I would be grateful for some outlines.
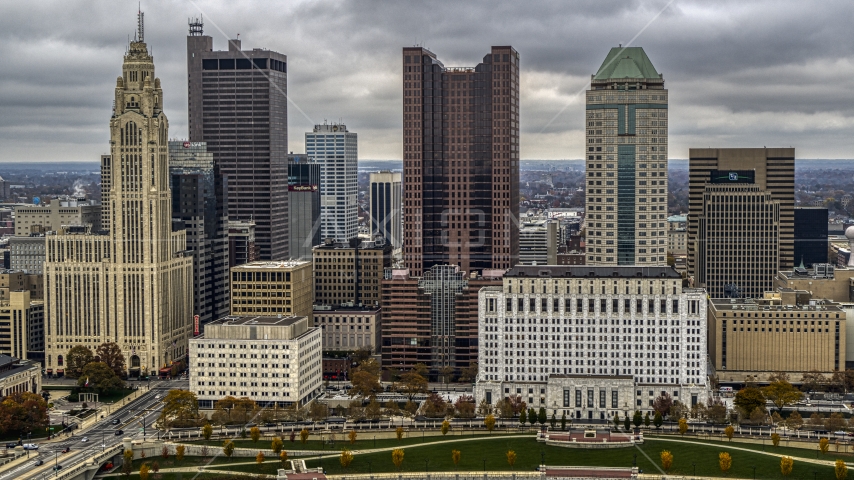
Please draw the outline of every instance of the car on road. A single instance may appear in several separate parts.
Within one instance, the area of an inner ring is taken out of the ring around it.
[[[66,453],[70,452],[71,448],[70,447],[66,447],[59,453]]]
[[[6,443],[5,447],[8,449],[13,449],[17,447],[17,444],[15,443]]]
[[[119,429],[120,430],[116,430],[114,434],[115,436],[119,436],[123,434],[124,434],[123,430]]]
[[[44,463],[43,460],[38,459],[40,460],[36,460],[35,464],[33,465],[38,466],[44,465],[42,464]]]
[[[89,441],[88,437],[82,437],[81,440],[81,442],[87,442]]]
[[[111,423],[114,425],[118,425],[120,423],[120,419],[116,418],[117,419],[113,419]]]
[[[57,471],[64,467],[60,464],[58,464],[52,469],[55,471]]]
[[[264,424],[265,427],[274,427],[278,424],[270,422],[269,422]]]
[[[38,450],[38,448],[39,448],[37,444],[27,443],[29,444],[24,444],[23,447],[24,450]]]

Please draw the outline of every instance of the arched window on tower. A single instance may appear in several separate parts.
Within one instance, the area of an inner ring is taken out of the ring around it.
[[[125,124],[122,135],[121,144],[124,146],[130,146],[139,145],[140,142],[139,137],[139,130],[135,123],[130,121]]]

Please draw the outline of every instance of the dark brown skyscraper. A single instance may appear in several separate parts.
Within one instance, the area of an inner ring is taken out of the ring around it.
[[[519,250],[519,54],[510,45],[493,48],[476,67],[445,67],[432,52],[420,47],[403,48],[404,194],[404,261],[412,276],[419,277],[434,265],[453,264],[468,272],[486,269],[508,269],[516,264]]]
[[[229,40],[229,51],[213,51],[212,37],[203,35],[201,21],[192,20],[187,41],[189,137],[191,142],[207,142],[208,151],[213,153],[222,174],[228,177],[229,220],[255,221],[256,239],[262,259],[287,259],[289,254],[287,151],[287,56],[261,48],[242,52],[240,40]]]

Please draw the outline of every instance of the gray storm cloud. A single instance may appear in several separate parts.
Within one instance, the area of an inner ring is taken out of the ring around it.
[[[244,48],[271,48],[289,56],[288,89],[292,102],[305,112],[289,107],[289,149],[300,152],[305,132],[316,122],[341,118],[360,135],[360,158],[389,159],[401,157],[401,109],[400,48],[418,43],[428,46],[448,66],[475,66],[492,45],[512,44],[521,54],[522,157],[533,159],[581,158],[583,147],[583,90],[611,47],[631,40],[656,14],[661,13],[633,44],[643,46],[670,89],[670,153],[684,159],[690,146],[795,146],[801,158],[853,158],[854,137],[849,133],[854,125],[854,49],[854,34],[849,26],[854,9],[851,1],[802,2],[796,1],[675,1],[662,11],[667,1],[418,2],[352,1],[165,1],[145,2],[146,40],[154,52],[157,75],[162,79],[172,138],[186,137],[186,18],[203,14],[206,34],[213,36],[215,48],[226,49],[226,39],[240,34]],[[135,29],[137,1],[74,1],[0,2],[0,145],[0,161],[95,160],[107,150],[107,130],[113,87],[128,38]]]

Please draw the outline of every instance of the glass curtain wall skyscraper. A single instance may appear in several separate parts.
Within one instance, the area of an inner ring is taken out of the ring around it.
[[[290,256],[294,259],[312,259],[312,248],[321,244],[320,217],[321,194],[320,189],[320,165],[307,155],[290,153],[288,157],[288,183],[290,235]]]
[[[193,252],[194,264],[194,315],[199,315],[201,325],[229,314],[229,283],[228,270],[229,262],[228,231],[227,180],[220,174],[212,153],[208,152],[204,142],[169,141],[169,180],[172,193],[172,217],[182,222],[187,235],[187,248]]]
[[[358,150],[357,133],[349,132],[344,124],[315,125],[313,131],[305,134],[306,155],[321,165],[321,179],[320,183],[321,199],[321,240],[333,239],[340,242],[346,242],[358,236],[358,208],[357,204],[358,188],[357,174],[358,164]]]
[[[493,46],[476,67],[445,67],[435,54],[421,47],[405,47],[402,52],[404,148],[404,261],[411,275],[418,277],[435,265],[458,265],[467,272],[489,269],[508,269],[517,263],[519,251],[519,91],[520,55],[512,46]]]
[[[369,177],[370,191],[370,199],[371,235],[381,236],[391,243],[395,250],[401,248],[402,242],[402,217],[401,213],[402,195],[401,173],[388,171],[371,172]]]

